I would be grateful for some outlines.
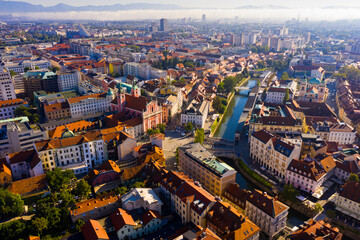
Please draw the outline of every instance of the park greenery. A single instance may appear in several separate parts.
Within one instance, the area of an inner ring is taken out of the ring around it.
[[[31,124],[38,123],[40,118],[35,109],[30,109],[24,106],[19,106],[21,107],[16,108],[14,112],[15,117],[21,117],[25,116],[29,118],[29,121]]]
[[[186,131],[189,132],[193,132],[194,128],[193,124],[191,122],[187,122],[187,124],[185,126]]]
[[[10,218],[19,216],[23,211],[23,208],[24,202],[21,198],[20,195],[14,194],[10,192],[1,188],[0,189],[0,220],[4,220]]]
[[[181,60],[178,58],[177,57],[173,58],[168,58],[168,54],[170,54],[166,51],[163,51],[164,59],[161,60],[157,62],[154,62],[152,66],[155,68],[163,70],[166,70],[170,68],[175,68],[177,64],[181,63],[185,66],[183,67],[188,67],[193,68],[202,66],[201,65],[201,63],[190,60]]]

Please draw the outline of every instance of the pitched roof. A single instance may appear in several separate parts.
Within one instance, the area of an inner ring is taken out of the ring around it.
[[[286,211],[290,208],[288,206],[282,203],[276,199],[270,196],[269,195],[258,190],[254,190],[250,195],[247,200],[248,201],[267,214],[273,218],[277,217],[279,215],[285,211]]]
[[[44,111],[47,112],[54,112],[66,109],[70,109],[70,107],[68,103],[69,102],[63,102],[59,103],[55,103],[47,105],[44,106]]]
[[[9,159],[10,161],[10,165],[15,164],[22,162],[27,162],[29,163],[31,168],[33,168],[41,161],[38,156],[37,152],[33,149],[29,150],[27,150],[19,152],[13,153],[8,154]]]
[[[106,232],[99,222],[91,219],[88,221],[82,226],[81,231],[85,240],[97,240],[99,239],[104,240],[108,240],[109,238]]]
[[[72,210],[70,210],[70,214],[71,216],[75,216],[80,215],[84,213],[92,210],[95,208],[100,208],[109,204],[114,204],[119,201],[119,197],[115,195],[111,195],[110,194],[106,195],[100,196],[94,199],[90,199],[85,201],[76,203],[75,206],[76,208]]]
[[[81,120],[76,122],[75,122],[56,127],[56,128],[50,131],[49,132],[49,138],[60,138],[65,130],[67,129],[75,133],[76,132],[78,132],[95,128],[96,123],[91,122],[83,120]]]
[[[13,193],[18,194],[22,196],[26,196],[29,195],[34,194],[48,190],[47,179],[45,174],[16,181],[11,183],[9,187],[6,189]]]
[[[112,223],[115,228],[116,232],[120,230],[122,227],[126,225],[135,226],[136,224],[134,220],[128,211],[120,208],[119,208],[113,212],[110,216],[111,220]]]
[[[127,94],[125,94],[126,107],[132,109],[134,109],[138,111],[146,111],[146,107],[147,105],[150,101],[143,97],[137,97]]]
[[[219,236],[223,238],[227,238],[231,235],[237,234],[240,238],[234,238],[237,239],[245,239],[249,238],[255,234],[260,231],[260,228],[250,221],[242,214],[234,208],[228,203],[218,201],[211,207],[205,219],[223,232],[224,233]]]
[[[341,233],[340,233],[339,229],[335,227],[331,227],[331,225],[321,220],[319,221],[315,221],[314,219],[310,219],[303,225],[304,227],[287,236],[292,240],[341,240],[343,234]]]
[[[269,132],[268,132],[265,130],[261,130],[256,132],[255,132],[251,135],[254,137],[264,143],[266,143],[273,137],[275,136]]]
[[[341,187],[340,194],[339,194],[340,196],[351,200],[360,204],[360,182],[348,181]]]
[[[24,104],[28,104],[28,102],[22,99],[13,99],[9,100],[6,100],[0,101],[0,108],[12,106],[22,105]]]
[[[68,104],[72,104],[88,99],[101,99],[106,98],[107,94],[108,93],[100,93],[98,94],[87,95],[71,98],[70,98],[66,100],[70,103]]]

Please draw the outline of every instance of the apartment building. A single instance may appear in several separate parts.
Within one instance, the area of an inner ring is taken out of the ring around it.
[[[286,171],[290,163],[294,159],[299,159],[301,151],[301,146],[290,143],[279,137],[265,130],[261,130],[252,134],[250,142],[250,157],[256,162],[263,166],[268,170],[274,172],[274,174],[284,179],[286,176]]]
[[[249,122],[249,129],[250,133],[255,132],[261,130],[266,130],[273,133],[301,133],[303,128],[303,123],[302,119],[298,117],[294,111],[286,105],[282,105],[266,103],[261,104],[256,104],[253,110],[251,118]]]
[[[332,156],[328,156],[319,155],[316,159],[307,158],[300,160],[292,160],[287,170],[285,182],[294,186],[295,187],[312,194],[316,192],[329,178],[333,176],[335,170],[336,164]]]
[[[132,215],[129,211],[119,208],[111,214],[110,218],[115,230],[118,239],[142,239],[142,237],[152,233],[161,230],[163,221],[161,216],[158,212],[149,210],[144,213],[140,215],[139,214],[135,215],[133,212]]]
[[[193,100],[189,105],[186,110],[181,113],[181,124],[184,125],[190,122],[195,126],[200,128],[204,128],[205,122],[207,118],[209,110],[210,104],[207,100],[204,101],[198,104],[196,100]]]
[[[245,214],[253,223],[260,227],[263,232],[268,235],[270,239],[271,239],[286,227],[286,221],[289,207],[282,203],[276,199],[270,196],[266,193],[258,190],[254,190],[250,195],[246,201]]]
[[[62,134],[61,138],[55,139],[50,139],[41,141],[37,141],[34,145],[39,157],[41,160],[45,171],[49,171],[54,170],[55,167],[59,167],[63,169],[68,169],[74,171],[75,174],[87,173],[92,168],[103,163],[107,160],[107,151],[105,141],[104,143],[102,132],[97,130],[89,131],[82,135],[75,136],[73,132],[67,129]]]
[[[108,195],[104,195],[98,197],[94,199],[90,199],[85,201],[76,203],[75,205],[75,209],[70,210],[70,216],[73,223],[77,221],[75,220],[81,219],[84,221],[86,221],[90,219],[97,219],[108,216],[109,215],[117,209],[120,205],[120,200],[118,196]]]
[[[318,122],[314,123],[312,127],[313,127],[315,134],[317,134],[323,138],[323,140],[332,142],[336,142],[340,145],[353,144],[355,141],[356,136],[356,132],[354,128],[351,126],[345,123],[332,123],[325,121],[323,122]]]
[[[23,106],[28,106],[28,102],[22,99],[13,99],[11,100],[6,100],[0,101],[0,120],[3,120],[16,117],[14,113],[16,108]]]
[[[285,97],[287,91],[289,95],[289,100],[291,100],[294,98],[294,94],[292,89],[276,87],[271,87],[267,90],[266,94],[266,98],[265,101],[270,103],[274,103],[281,104],[284,102],[284,99]]]
[[[236,171],[225,163],[219,160],[202,145],[199,143],[195,143],[179,147],[179,165],[184,172],[192,178],[197,181],[208,191],[212,194],[220,197],[229,184],[235,183],[236,175]]]
[[[106,92],[108,93],[103,93],[81,96],[67,99],[68,102],[70,107],[71,117],[81,117],[89,114],[98,113],[103,113],[109,111],[110,111],[110,105],[111,101],[115,98],[111,91]]]
[[[222,239],[227,240],[255,240],[259,239],[260,228],[253,223],[247,218],[239,211],[232,207],[229,203],[218,201],[211,208],[208,213],[206,217],[207,223],[207,227]]]
[[[4,67],[7,71],[13,71],[18,74],[25,73],[25,69],[35,70],[37,67],[41,69],[47,69],[51,66],[50,61],[42,59],[32,58],[29,60],[15,61],[9,62],[5,62]]]
[[[166,79],[167,75],[166,71],[153,68],[147,63],[141,63],[129,62],[124,64],[124,76],[126,76],[130,75],[138,78],[144,80],[162,78]]]
[[[343,214],[344,214],[358,221],[360,220],[360,183],[351,181],[348,181],[341,187],[340,192],[336,193],[334,198],[334,202],[336,206],[336,210]]]
[[[58,77],[58,87],[59,91],[63,91],[76,90],[78,89],[78,85],[81,79],[81,77],[80,72],[76,70],[76,71],[63,72],[57,73]]]
[[[69,102],[58,102],[60,103],[55,103],[47,105],[44,106],[44,111],[47,121],[58,120],[71,117],[71,113],[70,106],[68,103]]]
[[[328,223],[326,223],[322,220],[317,221],[313,219],[310,219],[301,225],[299,229],[289,235],[288,235],[287,239],[292,240],[300,240],[304,239],[311,240],[323,239],[332,240],[341,240],[343,235],[339,230],[337,227],[333,227]]]
[[[214,196],[213,196],[204,189],[203,189],[199,183],[189,179],[186,175],[177,172],[169,171],[162,179],[160,182],[161,188],[164,198],[168,203],[173,211],[180,216],[181,220],[183,224],[192,223],[204,227],[206,226],[206,216],[211,207],[215,204],[216,200]]]
[[[37,141],[45,139],[48,133],[39,125],[34,125],[32,128],[29,123],[29,119],[26,117],[19,117],[21,118],[16,118],[4,120],[0,121],[0,157],[5,157],[6,154],[11,153],[27,150],[33,149],[33,143]]]
[[[16,99],[15,89],[14,84],[11,77],[10,72],[7,71],[0,68],[0,100],[7,100]]]
[[[28,71],[23,75],[24,79],[24,83],[25,89],[27,96],[32,97],[34,92],[37,91],[43,90],[47,92],[59,92],[58,83],[58,76],[54,72],[46,70],[40,70],[42,69],[38,70],[34,70]]]

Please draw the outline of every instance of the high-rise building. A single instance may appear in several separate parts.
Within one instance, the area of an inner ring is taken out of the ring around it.
[[[11,76],[11,75],[8,71],[0,69],[0,100],[8,100],[15,99],[16,97],[14,85]]]
[[[66,72],[58,73],[58,85],[59,91],[63,91],[76,90],[78,89],[78,85],[81,79],[81,76],[79,71],[68,71],[70,72]]]
[[[163,18],[161,19],[160,20],[160,31],[168,31],[169,29],[168,24],[168,20]]]
[[[206,22],[206,14],[203,14],[202,17],[202,22]]]

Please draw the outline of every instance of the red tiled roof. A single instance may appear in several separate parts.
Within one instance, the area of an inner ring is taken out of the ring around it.
[[[98,221],[89,219],[91,220],[88,221],[82,226],[81,231],[85,240],[100,240],[98,239],[104,240],[108,240],[109,238],[106,232],[103,227],[102,227]]]
[[[111,220],[112,223],[115,228],[116,232],[120,230],[123,226],[127,225],[134,226],[136,225],[134,220],[127,210],[126,210],[119,208],[113,212],[110,216]]]
[[[254,190],[250,195],[248,199],[248,201],[267,214],[273,218],[274,218],[285,211],[286,211],[290,208],[289,207],[272,197],[258,190]]]

